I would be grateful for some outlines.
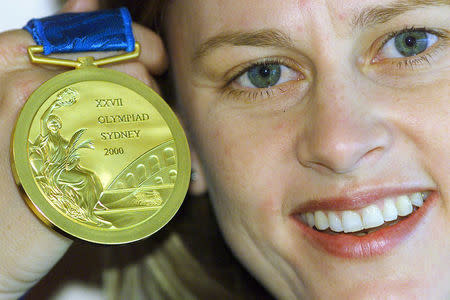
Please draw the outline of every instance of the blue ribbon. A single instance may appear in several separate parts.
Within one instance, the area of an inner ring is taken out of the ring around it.
[[[68,13],[37,19],[30,20],[24,28],[31,33],[36,43],[43,46],[45,55],[53,53],[59,53],[91,51],[110,51],[125,50],[129,52],[134,50],[135,41],[132,30],[132,22],[130,14],[126,8],[123,7],[118,9],[98,11],[85,13]]]

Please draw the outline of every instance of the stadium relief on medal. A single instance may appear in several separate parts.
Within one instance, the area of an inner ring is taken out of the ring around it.
[[[135,112],[127,108],[127,98],[107,98],[81,99],[79,91],[73,88],[66,88],[57,94],[56,98],[44,112],[40,118],[39,134],[34,138],[30,137],[29,159],[37,183],[44,192],[48,201],[66,216],[86,224],[103,228],[120,229],[140,222],[150,217],[162,207],[172,192],[177,175],[177,162],[173,139],[162,141],[156,146],[145,150],[144,130],[151,127],[141,125],[151,121],[153,114],[143,107],[142,112]],[[86,114],[91,118],[97,118],[88,124],[97,124],[83,128],[71,128],[67,132],[65,137],[61,132],[66,119],[60,117],[58,111],[73,109],[78,103],[93,114]],[[126,155],[127,147],[134,147],[143,151],[116,174],[109,174],[112,179],[105,184],[102,177],[105,172],[104,165],[113,164]],[[90,165],[86,160],[96,149],[96,143],[104,145],[102,155],[105,161]],[[82,139],[91,129],[97,135],[92,139]],[[68,137],[68,132],[74,132]]]

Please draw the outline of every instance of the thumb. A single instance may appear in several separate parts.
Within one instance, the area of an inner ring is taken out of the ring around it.
[[[98,10],[100,6],[98,0],[68,0],[61,9],[59,13],[78,12],[86,12],[91,11]]]

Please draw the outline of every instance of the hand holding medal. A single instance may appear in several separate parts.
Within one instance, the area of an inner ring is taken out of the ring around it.
[[[76,64],[77,70],[53,77],[65,69],[34,65],[27,61],[26,53],[13,49],[25,49],[33,43],[28,33],[17,31],[3,34],[0,38],[3,60],[1,89],[2,93],[2,168],[7,171],[10,135],[15,131],[11,144],[11,165],[22,196],[42,221],[66,235],[98,243],[115,244],[135,241],[148,236],[166,224],[181,205],[189,180],[189,155],[186,141],[180,125],[166,103],[143,83],[125,74],[95,66],[96,62],[103,64],[110,61],[88,57],[71,62]],[[0,184],[4,195],[1,203],[0,232],[2,243],[13,245],[2,251],[1,262],[11,262],[4,268],[11,274],[19,273],[31,266],[33,275],[13,276],[32,282],[37,274],[45,274],[66,250],[71,242],[43,227],[23,204],[11,175],[7,175]],[[132,28],[147,53],[128,63],[117,64],[112,67],[129,73],[146,83],[153,82],[146,70],[156,75],[166,68],[165,54],[159,37],[139,25]],[[5,290],[22,290],[21,283],[0,283]],[[31,52],[37,60],[49,58]],[[23,103],[25,104],[14,129],[15,121]],[[130,57],[130,53],[124,53],[120,59]],[[137,56],[138,48],[131,55]],[[103,57],[112,55],[99,53]]]

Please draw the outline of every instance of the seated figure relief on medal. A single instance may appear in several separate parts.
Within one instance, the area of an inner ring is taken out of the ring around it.
[[[177,162],[175,144],[165,123],[159,115],[157,128],[151,124],[143,125],[138,123],[150,122],[154,113],[151,109],[134,113],[132,108],[122,112],[127,107],[124,99],[109,101],[120,105],[99,106],[100,101],[82,88],[78,89],[74,87],[67,87],[56,93],[54,100],[49,98],[47,106],[41,109],[42,113],[38,113],[33,122],[36,128],[30,132],[28,144],[29,162],[36,182],[50,204],[65,216],[87,225],[104,228],[119,229],[134,225],[146,220],[160,210],[173,190],[177,176]],[[107,119],[115,122],[103,122]]]

